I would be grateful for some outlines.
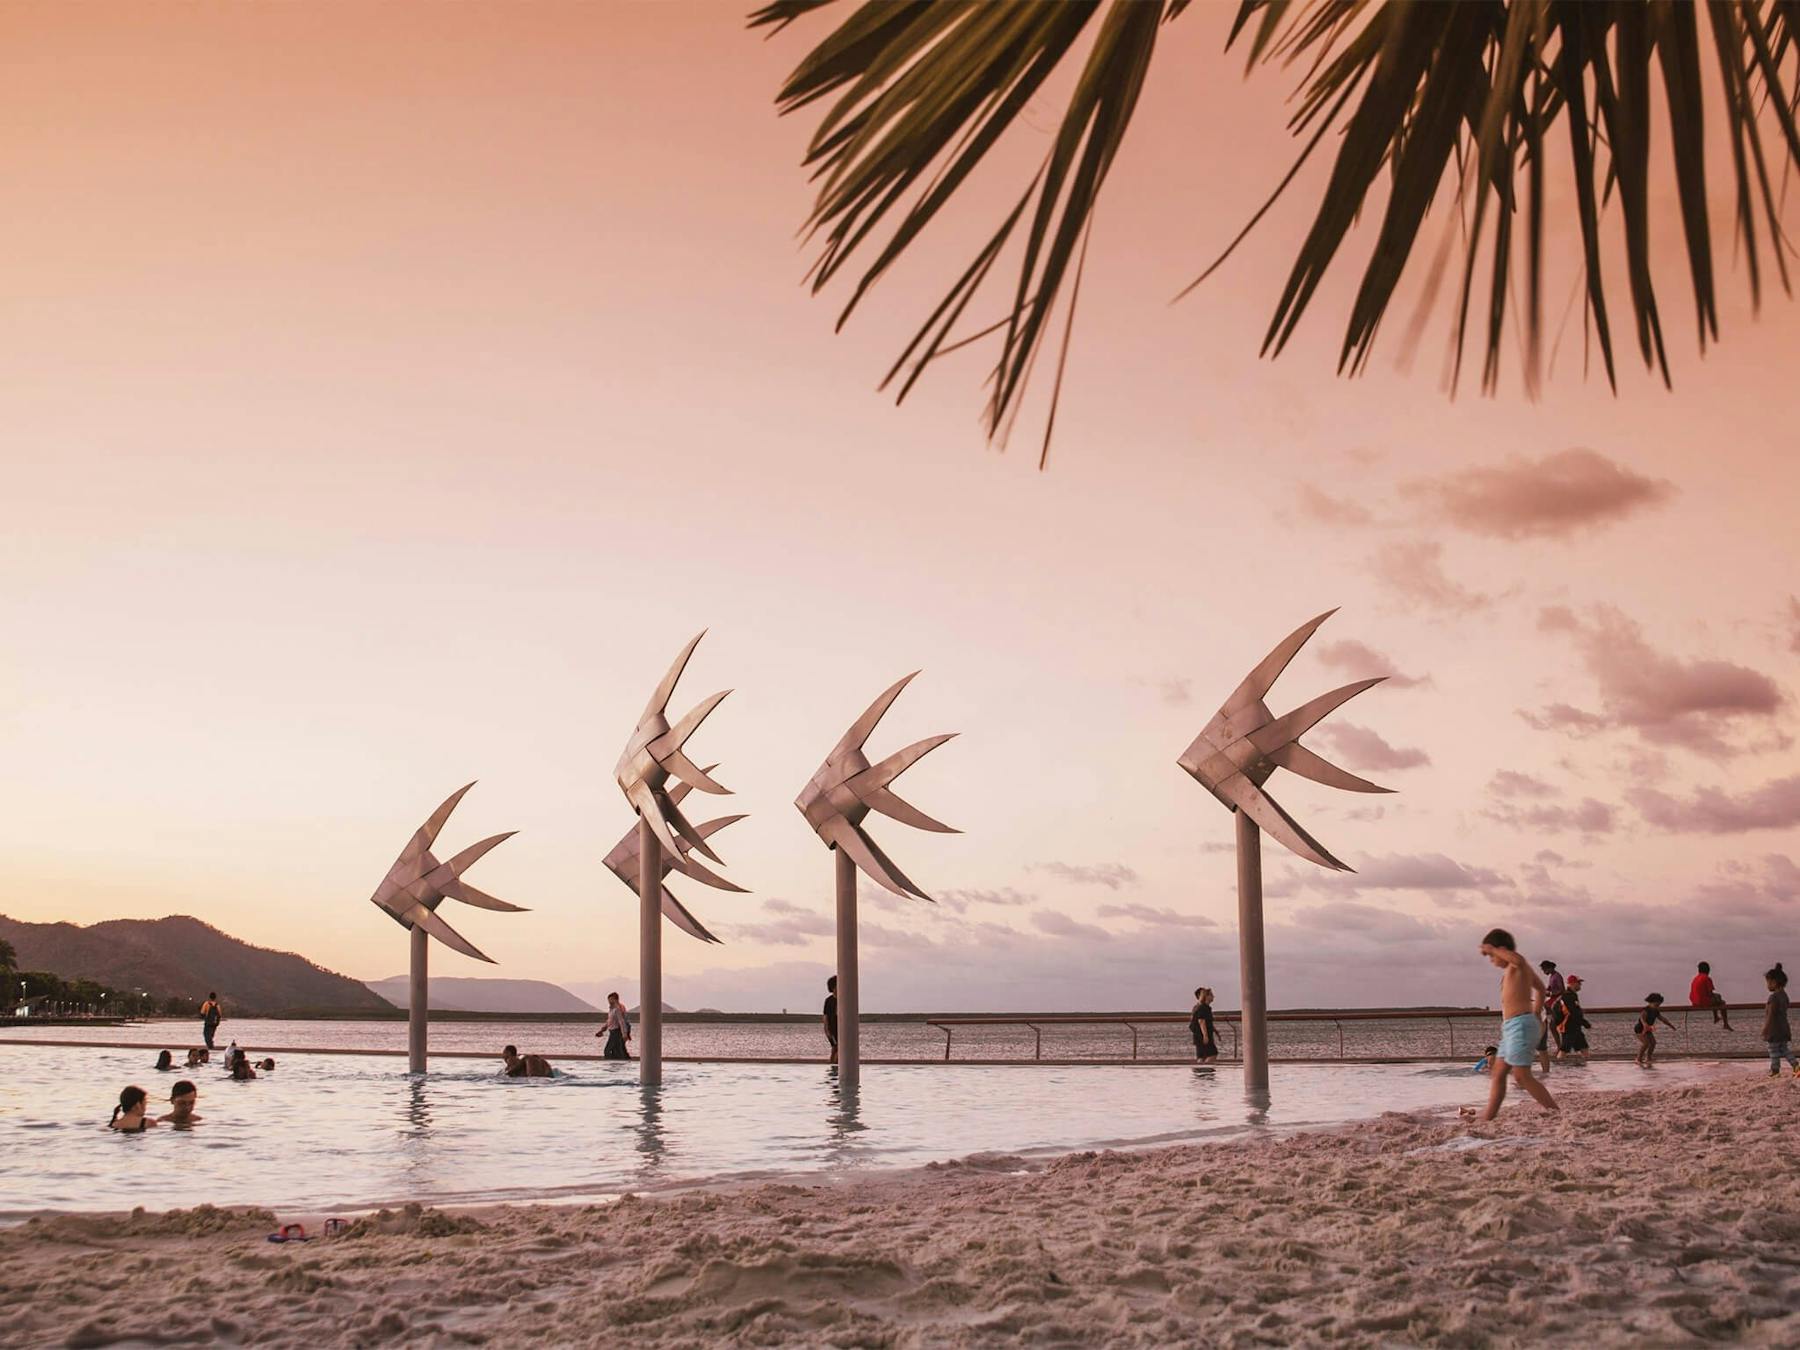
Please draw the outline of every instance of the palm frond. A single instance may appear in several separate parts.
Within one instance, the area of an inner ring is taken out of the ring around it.
[[[1704,8],[1720,82],[1717,93],[1704,83],[1698,7],[1680,0],[1241,0],[1225,46],[1244,45],[1248,63],[1301,71],[1290,131],[1305,141],[1294,167],[1202,278],[1218,268],[1296,179],[1300,165],[1326,140],[1336,140],[1332,166],[1263,338],[1265,354],[1281,353],[1364,216],[1377,220],[1338,354],[1340,372],[1364,369],[1432,208],[1453,196],[1463,223],[1449,368],[1460,371],[1475,301],[1484,292],[1482,385],[1499,382],[1509,318],[1522,337],[1524,381],[1534,391],[1540,375],[1545,204],[1552,158],[1571,183],[1581,246],[1584,320],[1615,388],[1614,311],[1604,272],[1603,213],[1616,209],[1631,326],[1644,364],[1669,380],[1662,310],[1651,263],[1653,142],[1667,134],[1700,350],[1718,337],[1716,281],[1706,195],[1705,114],[1722,112],[1732,151],[1735,229],[1753,300],[1761,300],[1765,243],[1784,289],[1790,284],[1772,156],[1785,174],[1800,164],[1800,0],[1706,0]],[[1098,199],[1135,111],[1162,25],[1186,9],[1189,0],[864,0],[799,63],[777,96],[783,114],[828,101],[805,158],[819,187],[808,225],[824,242],[809,279],[817,292],[854,262],[860,271],[838,320],[840,325],[959,192],[1062,64],[1087,49],[1044,160],[886,375],[902,400],[936,358],[986,336],[998,344],[985,418],[989,436],[1003,435],[1018,407],[1065,287],[1075,293]],[[1000,321],[969,335],[955,331],[1012,243],[1020,260]],[[751,15],[751,25],[776,31],[835,0],[774,0]],[[1055,381],[1060,391],[1070,335],[1065,326]],[[1441,248],[1426,292],[1428,304],[1444,261]]]

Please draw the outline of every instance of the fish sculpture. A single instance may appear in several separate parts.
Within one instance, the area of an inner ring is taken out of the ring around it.
[[[693,846],[682,841],[677,851],[661,850],[661,875],[665,878],[673,871],[723,890],[742,893],[744,889],[708,868],[692,856]],[[640,883],[640,855],[638,831],[634,825],[604,859],[604,865],[636,896]],[[722,943],[683,904],[665,884],[661,889],[661,912],[678,928],[703,942]],[[699,823],[692,828],[704,839],[744,817],[741,813]],[[677,806],[690,790],[690,784],[682,782],[666,792],[669,803]],[[710,774],[714,766],[707,766],[704,772]]]
[[[450,898],[479,908],[507,912],[523,912],[525,908],[501,900],[460,879],[472,864],[516,832],[508,831],[479,841],[442,863],[431,852],[438,834],[463,796],[475,785],[472,781],[447,798],[416,832],[373,895],[371,901],[407,929],[420,928],[454,950],[484,962],[494,962],[454,930],[436,912],[443,901]]]
[[[862,748],[882,716],[918,671],[897,681],[879,696],[844,734],[794,803],[827,846],[844,851],[862,872],[891,892],[931,901],[931,897],[905,876],[862,827],[871,810],[921,829],[944,833],[960,832],[929,816],[898,797],[890,787],[897,777],[929,752],[953,737],[955,732],[922,739],[871,765]]]
[[[1300,857],[1331,870],[1353,871],[1309,834],[1263,788],[1276,769],[1282,768],[1325,785],[1366,794],[1392,791],[1345,771],[1301,745],[1297,739],[1347,700],[1387,678],[1381,676],[1353,682],[1319,696],[1280,717],[1275,716],[1264,701],[1273,683],[1308,639],[1337,610],[1333,609],[1305,623],[1276,646],[1244,679],[1178,760],[1179,765],[1232,811],[1242,811],[1264,831]]]

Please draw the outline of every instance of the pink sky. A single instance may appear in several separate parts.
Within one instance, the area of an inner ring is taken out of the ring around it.
[[[725,948],[668,936],[666,994],[679,1006],[809,1007],[830,959],[829,859],[790,802],[844,725],[897,674],[924,668],[870,747],[963,732],[906,777],[907,797],[967,833],[875,832],[940,907],[868,897],[865,1008],[1178,1006],[1200,981],[1237,1000],[1230,819],[1174,760],[1243,671],[1293,625],[1343,606],[1274,691],[1277,711],[1388,662],[1404,676],[1356,700],[1313,745],[1401,793],[1355,800],[1281,775],[1272,791],[1359,874],[1333,878],[1268,851],[1273,1003],[1488,1001],[1493,991],[1473,944],[1495,922],[1590,979],[1590,1003],[1677,992],[1703,955],[1731,997],[1754,997],[1767,962],[1795,958],[1800,759],[1793,746],[1800,605],[1793,558],[1800,311],[1777,293],[1753,319],[1740,270],[1722,280],[1723,345],[1698,359],[1673,207],[1658,243],[1674,392],[1624,361],[1619,397],[1580,375],[1578,318],[1543,399],[1440,394],[1437,320],[1412,371],[1397,369],[1397,322],[1362,380],[1330,375],[1354,274],[1336,271],[1278,363],[1255,354],[1319,179],[1311,176],[1217,278],[1169,306],[1286,168],[1285,78],[1218,55],[1228,15],[1198,7],[1170,28],[1100,214],[1050,470],[1039,474],[1030,434],[1004,455],[981,441],[981,357],[948,362],[898,411],[872,387],[1014,183],[1004,172],[834,337],[838,296],[806,295],[804,119],[778,120],[771,97],[820,24],[765,42],[744,33],[737,5],[12,5],[0,10],[0,244],[8,261],[1,346],[0,912],[32,921],[187,914],[366,979],[403,968],[404,937],[366,898],[416,824],[452,788],[479,777],[443,842],[519,829],[474,878],[532,913],[452,915],[499,970],[439,951],[434,970],[622,986],[636,963],[634,900],[596,864],[631,821],[610,770],[647,692],[685,638],[710,626],[679,698],[736,688],[694,743],[752,815],[720,841],[746,897],[683,891]],[[1722,269],[1731,259],[1723,184],[1713,212]],[[1575,276],[1561,230],[1551,297]]]

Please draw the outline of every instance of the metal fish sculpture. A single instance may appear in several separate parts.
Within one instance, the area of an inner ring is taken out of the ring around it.
[[[660,851],[663,878],[674,871],[716,888],[741,894],[744,890],[691,857],[692,845],[683,843],[681,850],[673,853],[665,849]],[[638,832],[634,825],[604,859],[604,864],[635,896],[639,890],[641,857]],[[678,928],[703,942],[722,943],[682,903],[664,884],[661,890],[661,912]],[[694,829],[704,839],[744,817],[741,813],[699,823]],[[684,781],[667,792],[668,802],[677,806],[691,789]],[[715,766],[710,765],[703,771],[709,774]]]
[[[1328,851],[1269,796],[1262,786],[1279,767],[1325,785],[1358,792],[1384,793],[1393,791],[1347,772],[1299,744],[1298,738],[1344,702],[1387,678],[1380,676],[1351,683],[1322,695],[1277,718],[1263,700],[1289,662],[1322,623],[1336,612],[1335,608],[1305,623],[1276,646],[1245,678],[1178,760],[1178,764],[1231,810],[1242,811],[1263,830],[1300,857],[1329,869],[1353,871]]]
[[[871,765],[862,747],[887,709],[918,672],[897,681],[875,700],[842,737],[794,803],[826,844],[847,854],[862,872],[891,892],[931,901],[931,897],[906,877],[861,826],[871,809],[918,828],[947,834],[960,832],[929,816],[898,797],[890,786],[896,778],[929,752],[953,737],[954,732],[922,739]]]
[[[473,781],[450,796],[415,833],[370,899],[406,929],[420,928],[454,950],[484,962],[493,961],[450,927],[435,911],[446,898],[494,911],[523,912],[525,908],[495,898],[461,879],[463,873],[482,856],[515,833],[511,831],[486,838],[441,863],[431,851],[439,832],[460,800],[474,785]]]

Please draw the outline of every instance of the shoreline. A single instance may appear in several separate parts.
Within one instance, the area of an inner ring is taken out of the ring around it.
[[[1704,1338],[1773,1345],[1800,1341],[1800,1158],[1788,1141],[1800,1084],[1747,1070],[1705,1084],[1569,1093],[1555,1118],[1511,1097],[1497,1122],[1473,1127],[1442,1112],[1386,1115],[1346,1127],[1129,1151],[1092,1150],[1037,1159],[998,1153],[899,1171],[704,1183],[584,1203],[386,1209],[362,1218],[344,1235],[303,1244],[269,1245],[270,1213],[205,1207],[159,1214],[59,1215],[0,1231],[0,1301],[18,1345],[103,1345],[135,1337],[518,1345],[622,1339],[658,1347],[713,1341],[762,1344],[987,1345],[1048,1341],[1152,1346],[1175,1342],[1535,1344],[1570,1335],[1597,1344],[1673,1344]]]

